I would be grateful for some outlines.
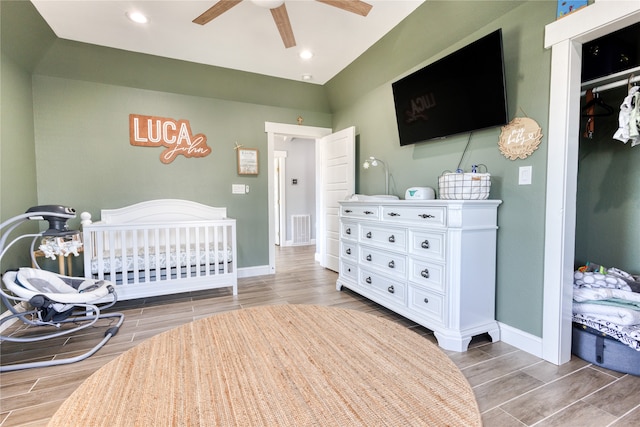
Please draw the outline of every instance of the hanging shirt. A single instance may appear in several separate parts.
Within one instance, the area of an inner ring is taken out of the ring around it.
[[[625,143],[631,141],[631,146],[640,145],[640,132],[639,128],[640,124],[640,88],[636,86],[632,86],[620,107],[619,122],[619,127],[613,137],[613,138]]]

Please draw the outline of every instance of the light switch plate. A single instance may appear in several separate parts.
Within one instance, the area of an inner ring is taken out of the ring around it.
[[[519,179],[518,184],[521,185],[530,185],[532,182],[532,166],[523,166],[519,168]]]
[[[232,184],[232,194],[245,194],[246,191],[244,190],[246,189],[245,185],[241,184]]]

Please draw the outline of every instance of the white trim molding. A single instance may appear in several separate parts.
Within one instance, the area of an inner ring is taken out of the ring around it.
[[[275,274],[275,237],[274,214],[273,208],[274,204],[274,191],[273,187],[274,183],[273,170],[275,139],[275,135],[280,135],[308,139],[316,139],[332,134],[332,128],[324,128],[308,126],[286,124],[269,122],[265,122],[265,132],[267,133],[268,155],[267,165],[268,183],[268,217],[269,231],[268,235],[269,253],[269,262],[267,274]]]
[[[578,157],[582,44],[623,28],[640,21],[640,2],[636,0],[600,0],[545,27],[545,48],[552,48],[548,141],[546,209],[545,229],[544,282],[542,355],[545,360],[559,365],[568,362],[571,357],[572,280],[574,265],[577,179]]]
[[[499,322],[500,334],[500,340],[530,354],[542,358],[543,346],[542,338],[536,336],[510,326],[503,323]]]

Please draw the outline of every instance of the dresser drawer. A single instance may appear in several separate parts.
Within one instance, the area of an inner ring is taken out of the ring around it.
[[[345,239],[356,240],[358,235],[358,224],[355,222],[351,222],[345,221],[341,222],[340,229],[340,238]]]
[[[444,293],[446,289],[445,273],[443,265],[415,259],[410,257],[409,262],[409,281],[416,283],[424,287]]]
[[[378,227],[362,223],[359,232],[359,242],[377,246],[392,251],[406,252],[407,232],[405,228],[382,227]]]
[[[358,248],[356,243],[343,240],[340,243],[341,251],[340,258],[357,264],[357,258]]]
[[[340,264],[340,268],[339,275],[349,280],[357,283],[358,278],[357,273],[357,265],[341,260]]]
[[[406,306],[406,285],[401,281],[389,278],[372,271],[361,268],[358,270],[360,271],[359,275],[360,279],[358,283],[360,286],[393,303],[397,305],[401,305]]]
[[[385,273],[395,275],[401,276],[402,279],[406,279],[407,263],[406,257],[401,254],[388,252],[362,245],[360,248],[359,263],[368,267],[373,267],[385,271]]]
[[[377,205],[362,205],[358,204],[358,205],[341,206],[341,216],[345,218],[361,218],[378,219],[381,207]]]
[[[445,260],[445,237],[444,233],[415,231],[411,233],[409,249],[410,253],[418,256],[432,258],[438,260]]]
[[[446,325],[445,319],[446,313],[445,297],[441,295],[414,285],[408,285],[408,309],[422,317],[427,317],[432,320],[437,322],[445,327]]]
[[[408,221],[415,225],[419,224],[427,226],[433,226],[442,227],[446,226],[446,207],[442,206],[425,207],[413,206],[382,206],[382,220],[386,222],[406,222]]]

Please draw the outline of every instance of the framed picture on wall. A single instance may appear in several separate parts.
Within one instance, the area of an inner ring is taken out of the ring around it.
[[[258,157],[258,150],[256,149],[239,148],[237,151],[237,155],[238,175],[258,175],[259,168]]]

